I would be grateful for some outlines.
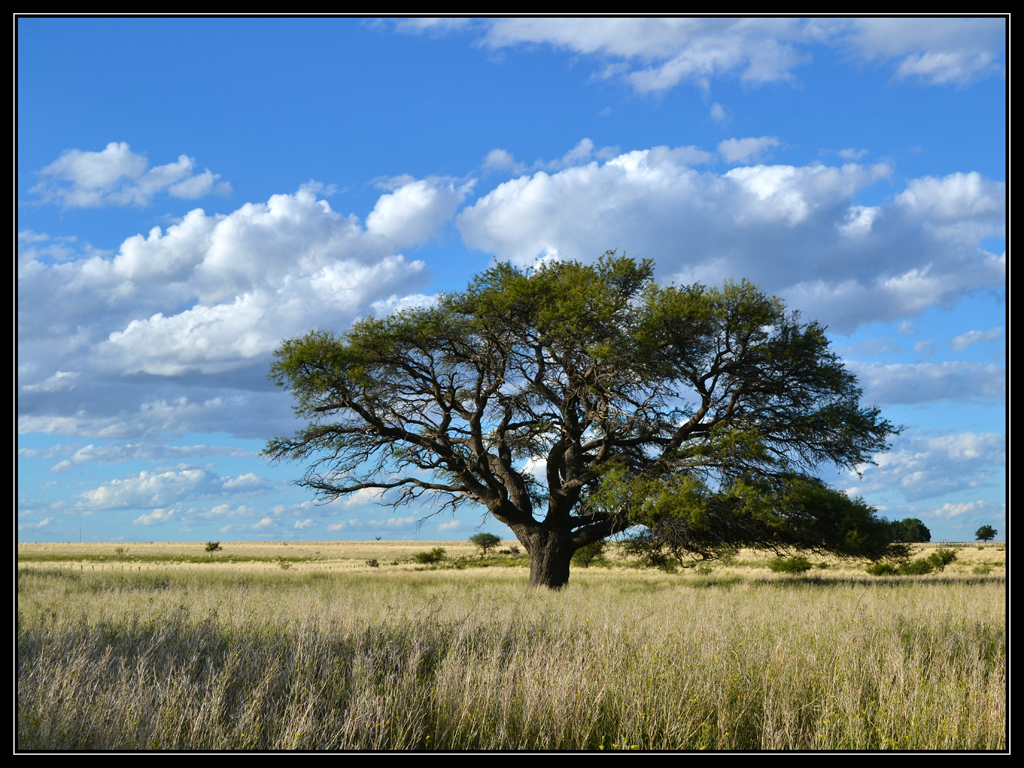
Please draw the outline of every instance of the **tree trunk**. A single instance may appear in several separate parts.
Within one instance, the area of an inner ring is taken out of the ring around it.
[[[525,531],[515,531],[519,539],[529,553],[531,561],[529,587],[546,587],[552,589],[558,589],[566,585],[569,579],[570,567],[570,560],[576,549],[569,535],[545,530],[540,528]]]

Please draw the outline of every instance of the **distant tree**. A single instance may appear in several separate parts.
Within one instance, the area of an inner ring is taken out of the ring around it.
[[[605,560],[605,556],[606,540],[599,540],[578,549],[573,555],[571,559],[571,563],[584,568],[589,567],[592,563]]]
[[[486,555],[489,549],[493,548],[500,544],[501,538],[495,534],[481,532],[470,537],[469,541],[481,549],[483,555]]]
[[[987,542],[993,539],[997,534],[997,530],[989,525],[982,525],[976,532],[976,539],[980,541]]]
[[[893,521],[891,524],[893,529],[894,541],[906,543],[925,543],[930,542],[931,538],[930,530],[924,525],[922,521],[916,518],[906,518],[901,521]]]
[[[222,549],[219,542],[211,542],[206,543],[205,547],[205,551],[211,554]]]
[[[530,556],[530,585],[557,588],[568,582],[571,557],[578,549],[639,525],[679,547],[706,554],[737,546],[794,547],[876,558],[886,555],[892,532],[872,509],[810,476],[825,464],[847,468],[869,463],[899,429],[860,402],[861,392],[817,323],[807,323],[746,281],[721,287],[657,285],[653,265],[608,253],[594,265],[558,261],[526,271],[503,263],[477,276],[465,292],[442,295],[434,306],[356,322],[343,336],[321,330],[284,342],[275,354],[270,378],[291,390],[306,427],[292,437],[270,439],[263,454],[272,459],[310,460],[300,484],[327,501],[365,489],[394,492],[392,504],[412,503],[426,493],[440,499],[442,509],[476,502],[513,531]]]

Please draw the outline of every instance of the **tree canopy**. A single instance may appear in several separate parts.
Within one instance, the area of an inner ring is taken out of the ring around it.
[[[481,549],[483,556],[487,554],[488,550],[498,546],[501,542],[500,536],[487,532],[481,532],[470,537],[469,541]]]
[[[993,539],[997,534],[996,529],[989,525],[982,525],[976,532],[976,540],[987,542]]]
[[[579,548],[637,525],[690,551],[711,557],[722,545],[793,547],[881,558],[891,540],[890,527],[862,502],[835,491],[811,475],[823,465],[849,468],[868,463],[897,430],[874,407],[862,407],[856,380],[830,348],[821,325],[806,321],[748,282],[728,282],[721,288],[657,285],[651,264],[608,253],[594,265],[558,261],[529,270],[502,263],[478,275],[464,292],[441,295],[435,305],[357,322],[344,335],[321,329],[284,342],[276,353],[270,377],[293,392],[296,414],[308,423],[296,436],[268,441],[266,456],[309,462],[301,484],[326,501],[365,489],[377,489],[390,504],[411,503],[427,494],[445,508],[475,502],[512,530],[531,557],[530,584],[557,587],[568,582],[570,556]]]
[[[900,521],[892,521],[891,524],[893,532],[893,540],[897,542],[914,543],[930,542],[931,538],[930,530],[923,523],[920,519],[914,518],[906,518]]]

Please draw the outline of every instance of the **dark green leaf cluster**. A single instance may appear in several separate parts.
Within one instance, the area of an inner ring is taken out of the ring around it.
[[[580,548],[574,553],[571,559],[572,564],[577,566],[586,568],[595,563],[604,561],[605,557],[606,541],[600,540],[591,543]]]
[[[890,524],[860,498],[852,498],[814,478],[798,475],[790,475],[757,481],[747,478],[717,492],[687,490],[680,494],[672,484],[663,484],[645,514],[638,519],[647,529],[632,546],[639,553],[663,553],[682,563],[689,559],[717,559],[742,547],[765,549],[781,553],[796,549],[848,558],[897,559],[905,557],[909,551],[904,545],[893,542]]]
[[[918,518],[906,518],[901,521],[893,521],[890,523],[894,542],[909,543],[925,543],[930,542],[931,538],[930,530]]]
[[[869,574],[880,576],[889,575],[927,575],[936,570],[943,572],[946,566],[955,561],[958,556],[955,549],[939,547],[926,557],[911,560],[907,557],[902,558],[900,562],[877,562],[866,568]]]
[[[444,560],[446,556],[446,549],[439,547],[424,552],[420,552],[413,555],[413,559],[416,563],[423,564],[435,564]]]
[[[812,565],[806,557],[801,555],[796,555],[786,558],[777,557],[768,562],[769,569],[774,572],[792,574],[797,574],[805,572],[811,569]]]

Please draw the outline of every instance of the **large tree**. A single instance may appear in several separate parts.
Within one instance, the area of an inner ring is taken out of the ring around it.
[[[560,587],[568,581],[570,557],[577,549],[640,524],[654,537],[707,557],[725,546],[796,547],[879,558],[887,550],[889,527],[868,506],[826,486],[809,474],[827,464],[849,469],[867,463],[897,429],[874,408],[861,407],[857,383],[830,348],[822,327],[799,317],[746,281],[721,288],[660,286],[653,281],[653,265],[608,253],[594,265],[560,261],[524,271],[503,263],[477,276],[464,292],[442,295],[434,306],[356,322],[343,336],[322,329],[281,344],[270,377],[293,392],[296,413],[309,424],[293,437],[270,440],[266,456],[309,462],[301,484],[326,501],[366,489],[376,489],[388,503],[409,503],[429,494],[440,508],[478,503],[513,531],[531,557],[530,585]]]

